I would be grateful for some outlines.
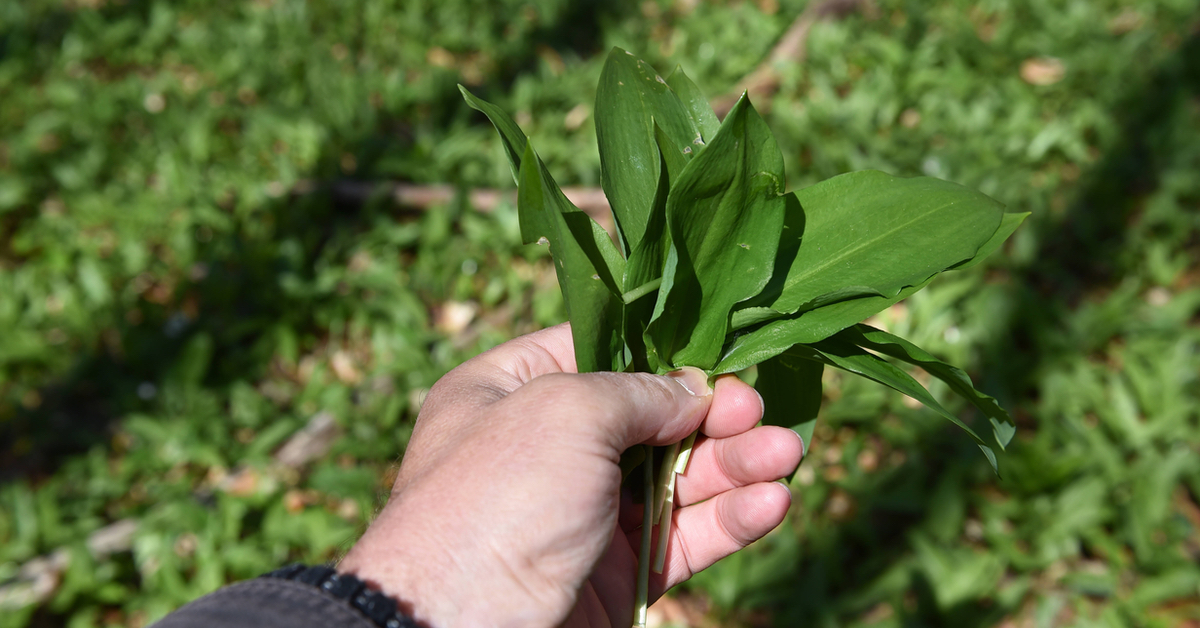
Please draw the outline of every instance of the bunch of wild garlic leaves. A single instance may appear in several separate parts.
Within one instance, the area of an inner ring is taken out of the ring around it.
[[[755,386],[765,400],[764,423],[792,427],[809,443],[821,400],[821,375],[827,365],[857,374],[913,397],[968,432],[996,468],[992,440],[1003,449],[1015,431],[1006,412],[990,397],[975,390],[968,375],[905,340],[860,322],[923,288],[941,271],[970,267],[1000,247],[1028,214],[1006,213],[1002,204],[978,192],[933,177],[899,178],[875,170],[849,173],[785,194],[782,155],[770,130],[744,95],[721,122],[693,82],[678,68],[666,79],[631,53],[614,47],[602,70],[595,109],[603,188],[612,208],[620,244],[562,193],[522,131],[504,111],[462,89],[466,102],[487,116],[499,132],[517,182],[521,232],[525,243],[549,243],[572,329],[578,370],[664,373],[689,365],[715,376],[758,365]],[[625,454],[623,468],[641,467],[645,500],[635,626],[644,625],[653,526],[658,521],[660,538],[652,566],[661,573],[672,514],[674,476],[685,471],[695,434],[658,454],[646,447]],[[918,381],[883,356],[921,367],[990,418],[993,438],[985,439],[943,407]]]

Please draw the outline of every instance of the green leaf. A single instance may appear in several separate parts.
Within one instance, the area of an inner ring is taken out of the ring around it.
[[[527,137],[521,129],[503,109],[476,97],[460,84],[459,89],[469,106],[485,114],[499,134],[515,180],[519,182],[519,173],[521,168],[522,158],[526,151]],[[519,212],[519,220],[523,244],[533,244],[544,238],[548,239],[554,228],[552,223],[546,221],[540,212]]]
[[[973,258],[955,266],[954,269],[959,270],[969,268],[980,263],[988,256],[1000,248],[1030,214],[1030,212],[1022,213],[1004,213],[1000,225],[990,239],[982,245]]]
[[[931,278],[918,285],[906,288],[893,297],[865,297],[838,302],[781,319],[771,321],[759,327],[738,332],[728,344],[719,362],[712,370],[712,375],[738,371],[781,353],[796,344],[810,344],[822,340],[891,306],[923,288],[930,282]]]
[[[985,195],[953,183],[927,177],[901,178],[876,171],[861,171],[838,176],[796,192],[804,214],[801,239],[781,286],[778,282],[751,303],[755,306],[768,307],[782,313],[792,313],[813,300],[852,286],[865,286],[888,298],[946,269],[973,258],[996,232],[1004,215],[1002,205]]]
[[[786,352],[760,363],[755,387],[763,399],[764,407],[763,424],[787,427],[797,432],[803,440],[805,451],[811,446],[813,432],[822,400],[822,374],[825,367],[822,363],[805,358],[802,351],[797,353]]]
[[[802,313],[838,303],[865,297],[882,296],[878,291],[866,286],[850,286],[822,295],[800,306],[797,312]],[[761,323],[782,318],[788,316],[773,309],[765,307],[747,307],[733,311],[731,318],[731,329],[738,330]]]
[[[574,206],[559,189],[546,172],[539,159],[537,163],[559,198],[559,206],[567,209],[563,209],[562,217],[575,240],[587,256],[596,272],[596,278],[600,279],[613,295],[620,297],[624,292],[623,281],[625,261],[606,231],[587,214]]]
[[[709,102],[691,79],[686,75],[681,66],[677,67],[666,80],[667,84],[677,95],[682,102],[694,126],[700,133],[704,142],[710,142],[715,136],[720,126],[720,122]]]
[[[918,284],[903,288],[893,296],[868,296],[836,302],[806,311],[802,308],[794,315],[768,322],[757,328],[749,328],[739,331],[727,345],[720,361],[712,370],[713,375],[737,371],[781,353],[794,344],[809,344],[817,342],[866,319],[915,293],[932,281],[932,276]],[[973,256],[947,269],[956,270],[973,266],[1000,247],[1004,239],[1010,236],[1028,214],[1005,213],[999,226],[975,252]],[[788,213],[787,225],[804,224],[792,213]],[[747,314],[734,313],[734,321],[757,314],[746,307]],[[804,206],[805,213],[812,207],[816,210],[817,204],[811,201],[817,196],[811,196],[809,205]],[[780,257],[787,255],[787,251],[781,243]],[[993,426],[1001,436],[1006,428]],[[760,319],[769,318],[758,311]],[[760,299],[753,299],[750,304],[758,303]],[[769,284],[764,293],[772,288]]]
[[[612,48],[600,76],[594,112],[600,156],[602,186],[611,206],[627,252],[635,250],[645,231],[658,190],[661,164],[654,128],[656,123],[679,150],[692,145],[700,136],[679,98],[650,65],[619,48]]]
[[[960,369],[939,360],[921,348],[902,338],[864,324],[860,324],[836,334],[833,339],[844,341],[874,352],[889,356],[920,367],[933,376],[943,381],[956,393],[971,403],[991,419],[997,443],[1004,449],[1015,431],[1011,418],[995,399],[976,390],[969,376]]]
[[[660,152],[660,179],[655,200],[643,237],[629,255],[625,268],[625,285],[630,288],[621,296],[625,304],[623,334],[631,355],[630,360],[638,371],[658,372],[662,365],[656,353],[646,345],[645,332],[656,311],[657,299],[644,298],[661,288],[662,275],[670,245],[670,233],[666,225],[666,205],[672,172],[677,176],[686,165],[686,159],[681,152],[671,147],[669,151],[674,165],[669,164],[666,150]],[[666,141],[665,134],[655,125],[656,134],[661,142]]]
[[[717,362],[727,330],[730,311],[735,304],[759,293],[771,275],[784,214],[782,157],[771,133],[745,96],[735,106],[708,147],[693,158],[671,187],[666,210],[671,240],[655,315],[648,330],[652,345],[664,363],[676,366],[689,365],[710,370]]]
[[[658,125],[654,124],[657,143],[660,149],[660,180],[655,201],[651,211],[643,237],[630,254],[625,269],[625,284],[629,296],[624,299],[628,303],[649,293],[648,288],[661,278],[666,256],[670,245],[670,233],[666,224],[666,208],[671,182],[679,176],[689,163],[691,156],[677,149]],[[648,323],[647,319],[642,323],[643,327]]]
[[[555,200],[549,207],[541,198],[522,204],[519,195],[518,206],[523,241],[526,245],[537,242],[542,238],[553,240],[551,236],[557,232],[556,220],[551,213],[556,205],[563,214],[567,226],[592,263],[597,275],[614,294],[619,295],[623,293],[624,260],[605,230],[567,200],[537,155],[528,150],[528,139],[516,123],[500,108],[476,97],[460,84],[459,89],[470,106],[486,115],[493,124],[502,139],[515,178],[519,184],[523,160],[528,154],[532,154],[539,173],[537,179],[545,183],[547,194]]]
[[[659,190],[661,193],[665,182],[668,193],[673,184],[677,181],[695,153],[690,146],[679,147],[655,121],[654,128],[656,145],[662,160],[662,166],[666,168],[667,181],[660,181]],[[654,207],[658,207],[657,198]],[[663,207],[665,211],[665,201]]]
[[[490,120],[500,136],[515,181],[519,181],[519,173],[522,157],[525,153],[527,139],[525,134],[511,117],[502,108],[474,96],[464,85],[458,84],[459,90],[470,107],[485,114]],[[538,239],[534,237],[532,241],[526,241],[525,244],[529,244]]]
[[[976,432],[947,410],[918,382],[907,373],[889,362],[850,343],[834,338],[830,338],[814,345],[794,347],[791,353],[800,356],[807,355],[809,359],[814,359],[870,379],[904,394],[920,402],[964,430],[974,439],[993,467],[998,472],[997,462],[993,451]],[[811,349],[811,354],[804,350]]]
[[[793,261],[798,253],[805,227],[805,213],[794,191],[784,195],[784,221],[779,233],[779,240],[771,277],[758,296],[736,305],[732,318],[732,329],[737,330],[761,322],[778,318],[784,314],[766,306],[772,303],[782,291]]]
[[[620,333],[621,304],[618,292],[614,293],[600,277],[601,272],[611,275],[603,256],[597,253],[595,230],[586,227],[591,218],[571,204],[543,167],[535,152],[531,142],[527,142],[518,177],[518,207],[523,212],[534,212],[553,228],[548,237],[558,279],[571,325],[578,371],[623,370],[623,344]],[[603,240],[609,241],[601,228]]]

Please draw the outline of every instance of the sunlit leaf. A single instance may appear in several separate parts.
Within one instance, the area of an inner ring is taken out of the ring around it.
[[[627,251],[634,251],[643,236],[658,191],[660,162],[654,127],[656,123],[680,150],[693,144],[700,136],[679,98],[650,65],[619,48],[613,48],[608,56],[599,81],[594,112],[600,156],[602,186],[611,206]]]
[[[553,241],[559,227],[552,213],[557,207],[561,212],[567,228],[590,261],[595,274],[614,295],[624,293],[624,260],[604,229],[587,215],[576,208],[563,194],[535,153],[533,157],[538,171],[537,179],[545,188],[546,200],[539,196],[519,197],[518,207],[523,241],[528,245],[537,242],[542,238]],[[500,108],[476,97],[460,85],[460,89],[469,105],[487,115],[502,138],[510,163],[519,182],[524,158],[529,155],[527,138],[513,120]],[[519,202],[524,197],[526,202]]]
[[[548,237],[560,287],[571,324],[578,372],[624,369],[619,360],[624,351],[620,331],[621,302],[619,296],[607,287],[598,272],[609,272],[602,259],[600,270],[585,249],[595,244],[592,230],[587,225],[591,220],[587,215],[573,206],[545,171],[535,153],[531,142],[527,142],[518,177],[518,204],[522,211],[537,212],[552,229]]]
[[[924,288],[934,277],[929,277],[916,285],[905,287],[893,296],[865,296],[840,300],[811,309],[802,304],[796,314],[772,319],[772,308],[760,309],[746,307],[734,312],[733,321],[747,328],[736,331],[726,346],[718,365],[712,369],[715,374],[738,371],[781,353],[794,344],[818,342],[891,306]],[[948,270],[964,269],[977,264],[1001,246],[1028,214],[1005,213],[1001,218],[1000,225],[976,250],[970,257],[952,266]],[[803,224],[794,211],[789,209],[788,225]],[[818,298],[830,298],[838,296],[839,292],[835,291]],[[778,283],[774,280],[764,290],[764,294]],[[842,286],[840,291],[862,289]],[[1002,435],[1007,428],[999,427],[996,433]],[[781,247],[791,240],[790,234],[782,242]],[[748,326],[762,321],[768,321],[757,327]],[[781,248],[780,258],[786,255],[786,248]],[[761,299],[752,299],[749,304],[759,303]],[[777,258],[776,269],[781,264]]]
[[[976,442],[989,461],[994,470],[998,470],[994,452],[975,431],[946,409],[918,382],[906,372],[885,360],[854,345],[836,338],[831,338],[808,347],[802,346],[794,347],[791,353],[795,355],[804,355],[810,348],[811,352],[808,357],[875,381],[915,399],[967,432]]]
[[[757,294],[770,278],[784,213],[782,157],[771,133],[745,97],[732,110],[706,149],[690,161],[671,188],[667,203],[667,219],[672,238],[655,317],[648,330],[653,345],[666,364],[712,368],[718,360],[725,337],[730,309],[737,303]]]
[[[992,421],[996,440],[1002,449],[1006,447],[1015,430],[1010,416],[993,398],[976,390],[969,376],[962,370],[943,362],[907,340],[864,324],[859,324],[837,334],[833,338],[919,366],[931,375],[945,382],[950,389],[974,405]]]
[[[667,77],[666,81],[669,87],[678,95],[695,127],[701,134],[703,141],[710,142],[716,134],[721,124],[707,98],[685,73],[681,67],[677,66],[675,70]]]
[[[1001,223],[988,241],[983,244],[972,258],[953,267],[957,270],[969,268],[980,263],[988,256],[998,250],[1031,213],[1025,212],[1023,213],[1005,213],[1002,217]]]
[[[777,264],[788,263],[786,278],[747,305],[771,308],[782,313],[793,313],[816,298],[860,285],[890,298],[905,288],[921,283],[937,273],[973,258],[998,229],[1003,215],[1003,206],[987,196],[954,183],[926,177],[902,178],[875,171],[861,171],[838,176],[795,193],[804,213],[799,243],[792,258],[788,249]]]
[[[717,366],[712,369],[714,374],[738,371],[781,353],[794,344],[818,342],[891,306],[925,287],[932,278],[921,284],[907,288],[892,298],[870,296],[842,301],[769,322],[759,327],[736,332],[728,344]]]

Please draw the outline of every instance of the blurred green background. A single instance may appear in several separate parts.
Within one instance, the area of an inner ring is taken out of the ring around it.
[[[658,626],[1200,627],[1200,13],[1198,0],[825,0],[730,1],[400,0],[326,1],[0,0],[0,626],[143,626],[192,598],[291,560],[332,560],[354,540],[383,501],[424,390],[457,363],[504,340],[564,319],[547,251],[521,245],[510,202],[475,208],[465,191],[513,187],[495,131],[460,100],[457,82],[514,113],[563,185],[599,185],[591,105],[603,55],[614,44],[636,51],[666,73],[678,62],[714,100],[733,91],[801,15],[813,19],[805,44],[756,103],[779,138],[793,189],[856,168],[936,176],[980,189],[1031,217],[1002,253],[972,271],[948,275],[873,321],[970,370],[978,385],[1012,410],[1020,428],[996,478],[969,439],[932,413],[865,381],[828,375],[821,425],[796,482],[790,521],[767,539],[701,575],[656,609]],[[397,205],[390,192],[397,183],[450,185],[461,193],[421,210]]]

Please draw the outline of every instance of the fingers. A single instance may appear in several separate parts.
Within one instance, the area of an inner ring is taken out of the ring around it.
[[[706,414],[713,396],[703,371],[687,368],[668,376],[634,373],[547,374],[537,378],[514,392],[494,408],[499,411],[510,404],[515,408],[526,408],[525,416],[532,422],[543,419],[540,423],[568,428],[582,438],[591,438],[608,446],[614,456],[639,443],[661,445],[680,441],[699,426]]]
[[[740,487],[721,494],[708,501],[675,511],[663,575],[652,578],[652,595],[658,595],[718,561],[761,538],[782,522],[791,503],[791,497],[789,489],[776,481]],[[640,529],[629,532],[629,538],[640,535]]]
[[[451,406],[466,410],[480,408],[500,400],[542,376],[576,372],[570,324],[563,324],[509,341],[463,364],[440,379],[426,400],[427,415]],[[747,431],[761,419],[763,409],[761,397],[733,374],[716,377],[712,407],[702,427],[703,433],[715,437],[724,437]],[[659,428],[673,424],[669,417],[666,422],[651,422],[649,429],[633,430],[618,439],[625,447],[647,441],[660,445],[680,440],[685,436],[669,429],[663,433]],[[636,408],[660,414],[671,408],[652,405],[657,401],[662,401],[661,389],[666,382],[660,378],[658,385],[641,385],[634,401],[640,400],[652,404]],[[707,397],[707,386],[697,369],[684,369],[685,374],[672,374],[678,383],[691,390],[699,397]],[[630,384],[625,387],[626,392],[637,393],[640,385]],[[672,397],[679,392],[676,386],[666,397]],[[625,374],[621,377],[646,377],[642,375]],[[641,436],[641,440],[629,440]]]
[[[762,426],[728,438],[710,438],[700,441],[694,449],[686,473],[677,477],[676,495],[679,504],[685,506],[711,498],[728,490],[761,482],[769,482],[785,477],[797,468],[803,453],[803,445],[798,435],[790,429],[773,426]]]
[[[478,361],[507,372],[524,384],[541,375],[556,372],[577,372],[570,323],[564,323],[516,338],[482,354],[468,363]]]
[[[496,402],[541,375],[576,371],[574,351],[569,323],[559,325],[523,336],[502,344],[462,364],[445,375],[435,384],[422,407],[423,415],[439,412],[450,406],[465,409],[477,408]]]
[[[753,427],[762,419],[764,407],[762,399],[754,388],[743,382],[736,375],[727,374],[716,377],[713,403],[708,416],[701,429],[705,435],[716,438],[721,438],[745,432]]]

